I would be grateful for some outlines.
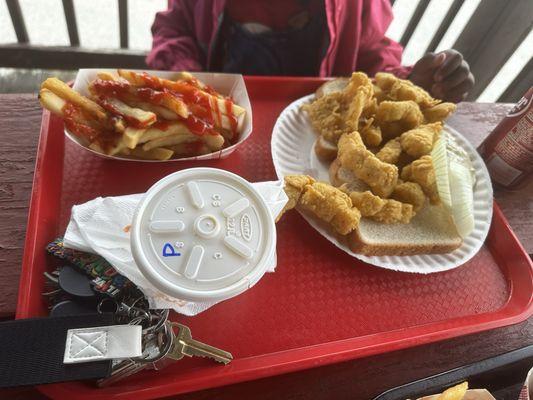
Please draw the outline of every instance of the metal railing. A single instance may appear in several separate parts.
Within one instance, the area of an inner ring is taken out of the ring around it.
[[[76,17],[73,0],[62,0],[63,9],[69,38],[70,46],[34,46],[30,44],[23,15],[18,0],[6,0],[18,43],[5,45],[0,45],[0,67],[27,68],[59,69],[70,70],[82,67],[106,67],[145,68],[145,52],[129,50],[128,21],[128,0],[118,0],[119,17],[120,49],[106,50],[96,50],[80,47],[80,43]]]
[[[82,67],[110,67],[141,68],[145,67],[145,52],[129,50],[128,21],[128,0],[117,0],[118,6],[120,41],[120,48],[111,50],[94,50],[81,48],[73,0],[62,0],[63,9],[69,37],[70,46],[35,46],[30,43],[23,15],[18,0],[6,0],[18,43],[5,45],[0,45],[0,67],[31,68],[50,68],[70,70]],[[462,52],[476,78],[476,84],[469,96],[470,100],[476,99],[482,92],[532,29],[533,25],[533,0],[482,0],[452,47]],[[530,60],[497,100],[515,102],[533,83],[533,74],[532,61]],[[434,51],[447,32],[452,22],[464,4],[464,0],[454,0],[450,6],[425,51]],[[427,11],[430,0],[420,0],[400,39],[400,43],[405,46],[409,43],[418,24]]]

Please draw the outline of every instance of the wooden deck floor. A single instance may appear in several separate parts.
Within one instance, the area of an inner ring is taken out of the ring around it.
[[[55,76],[65,81],[73,80],[77,71],[60,71],[36,69],[22,69],[0,68],[0,93],[32,93],[37,92],[42,81],[51,76]]]

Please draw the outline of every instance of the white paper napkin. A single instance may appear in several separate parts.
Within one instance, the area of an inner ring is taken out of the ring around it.
[[[144,194],[135,194],[131,195],[104,198],[100,197],[72,208],[71,218],[64,236],[64,247],[98,254],[103,257],[121,274],[129,279],[142,290],[149,302],[151,308],[163,309],[170,308],[181,314],[192,316],[205,310],[218,302],[190,302],[174,298],[166,295],[154,287],[142,274],[134,262],[130,247],[130,236],[128,228],[132,222],[134,213]],[[286,204],[288,199],[283,189],[283,181],[274,181],[270,182],[251,183],[265,200],[271,212],[272,218],[276,218]],[[276,254],[274,253],[267,272],[273,272],[276,266]]]

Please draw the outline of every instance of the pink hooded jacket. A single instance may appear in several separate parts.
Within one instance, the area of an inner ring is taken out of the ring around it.
[[[332,76],[345,76],[356,70],[365,72],[372,76],[379,71],[390,72],[405,79],[412,68],[401,66],[402,46],[384,36],[393,17],[389,0],[325,0],[325,5],[329,37],[329,45],[320,66],[319,75],[323,77]],[[167,11],[157,13],[152,29],[153,37],[153,46],[145,61],[153,69],[198,71],[205,70],[210,63],[211,54],[222,18],[226,0],[171,0]]]

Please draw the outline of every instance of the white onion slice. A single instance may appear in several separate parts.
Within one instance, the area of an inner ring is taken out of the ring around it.
[[[455,223],[459,235],[464,238],[470,234],[474,227],[473,202],[473,188],[475,183],[472,164],[467,152],[459,146],[452,136],[443,131],[435,144],[431,154],[436,177],[438,191],[441,200],[445,206],[449,208]]]

